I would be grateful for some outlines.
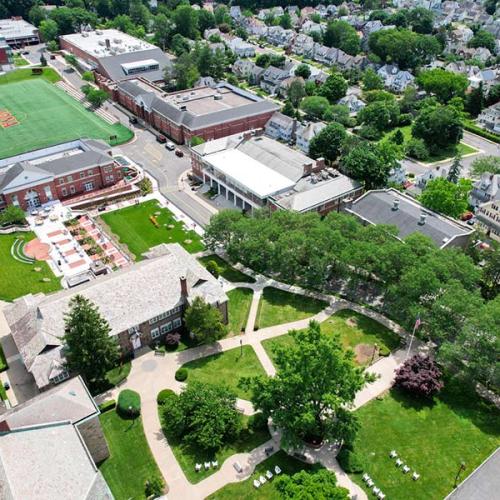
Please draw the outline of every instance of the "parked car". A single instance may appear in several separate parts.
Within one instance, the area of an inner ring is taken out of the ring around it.
[[[164,135],[159,134],[159,135],[156,136],[157,143],[158,142],[162,144],[166,143],[167,139]]]
[[[176,149],[175,151],[175,155],[179,157],[183,157],[184,155],[183,151],[179,149]]]
[[[165,148],[170,151],[173,151],[175,148],[175,144],[173,142],[169,141],[167,141],[165,145]]]
[[[133,116],[130,116],[129,119],[129,123],[132,124],[137,124],[138,122],[138,121],[137,117]]]

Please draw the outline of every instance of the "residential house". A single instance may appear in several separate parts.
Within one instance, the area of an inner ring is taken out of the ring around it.
[[[326,28],[326,25],[318,23],[316,23],[310,20],[306,20],[302,25],[301,28],[301,32],[304,33],[308,34],[314,32],[321,34],[323,33]]]
[[[476,216],[479,228],[485,231],[486,235],[490,238],[500,243],[500,202],[497,200],[493,201],[487,202],[479,206],[476,210]]]
[[[238,59],[232,66],[232,70],[235,76],[246,79],[252,84],[254,85],[259,83],[261,74],[264,72],[264,68],[257,66],[254,62],[247,59]]]
[[[303,153],[307,155],[309,154],[309,149],[311,140],[324,128],[326,127],[326,124],[322,122],[309,122],[302,124],[302,123],[297,126],[296,139],[296,144]]]
[[[281,140],[287,142],[291,142],[294,138],[296,126],[296,120],[290,117],[279,112],[275,112],[267,123],[265,127],[265,133],[270,137],[277,140]]]
[[[483,47],[477,48],[462,48],[457,51],[458,56],[462,57],[465,59],[470,59],[474,58],[484,63],[491,58],[492,54],[488,49]]]
[[[236,5],[234,5],[230,7],[230,15],[232,19],[236,22],[239,22],[243,16],[240,6]]]
[[[220,42],[216,42],[214,43],[209,43],[208,45],[212,54],[216,54],[216,53],[221,51],[224,52],[226,47],[224,43]]]
[[[279,84],[278,92],[277,92],[282,98],[286,98],[288,95],[288,91],[290,87],[293,82],[298,81],[304,84],[304,79],[301,77],[293,76],[289,76],[289,77],[282,81],[280,85]]]
[[[493,86],[499,83],[499,79],[496,70],[489,68],[491,69],[480,70],[479,68],[475,67],[478,70],[474,72],[472,70],[468,75],[468,79],[470,86],[474,88],[478,88],[481,82],[483,85],[483,89],[487,92]]]
[[[229,48],[235,53],[237,57],[255,57],[255,46],[249,43],[238,37],[233,37],[228,43]]]
[[[484,128],[489,131],[496,134],[500,134],[500,103],[497,103],[483,110],[481,114],[477,117],[477,123]]]
[[[407,71],[399,69],[396,65],[391,65],[387,64],[378,69],[377,74],[384,80],[384,86],[389,89],[396,92],[403,92],[408,86],[413,84],[415,79],[413,75]]]
[[[316,7],[316,11],[324,20],[327,16],[328,18],[328,13],[327,6],[326,6],[323,4],[318,4]]]
[[[206,29],[203,34],[203,36],[205,40],[209,40],[212,36],[217,36],[221,38],[222,40],[222,33],[218,28],[215,28],[211,29]]]
[[[330,4],[326,7],[327,17],[333,17],[337,15],[338,8],[336,5]]]
[[[115,340],[123,356],[129,356],[143,346],[160,342],[169,332],[182,332],[184,312],[194,298],[199,297],[209,304],[219,309],[223,319],[227,324],[227,298],[220,283],[190,254],[178,244],[163,244],[153,248],[144,254],[144,259],[133,266],[124,268],[105,276],[70,289],[48,295],[43,293],[29,294],[19,298],[4,308],[4,315],[24,365],[32,375],[38,388],[43,390],[70,377],[66,367],[63,338],[65,334],[64,316],[69,310],[69,304],[76,295],[81,295],[96,305],[104,319],[108,322],[110,329],[109,335]]]
[[[281,17],[284,13],[284,8],[280,6],[279,6],[267,9],[262,9],[258,12],[257,17],[260,20],[264,21],[267,17],[271,16],[276,18],[277,17]]]
[[[366,106],[366,104],[354,94],[350,94],[338,100],[337,104],[344,105],[349,108],[349,114],[353,115],[357,114],[360,110]]]
[[[469,196],[469,200],[471,205],[476,208],[480,205],[487,202],[500,200],[500,174],[493,174],[486,172],[482,174],[480,179],[475,182]]]
[[[284,29],[280,26],[272,26],[268,28],[266,36],[266,40],[271,44],[278,47],[287,47],[292,44],[295,34],[294,30],[288,29],[289,30]]]
[[[267,27],[265,23],[261,20],[254,17],[244,17],[241,21],[242,25],[250,35],[260,37],[266,35],[267,31]]]
[[[449,34],[446,44],[445,52],[451,53],[455,53],[466,48],[468,43],[472,38],[474,34],[472,30],[466,26],[461,25],[456,28],[452,30]]]
[[[283,81],[290,77],[289,71],[279,68],[272,66],[267,67],[261,75],[260,87],[267,92],[272,95],[277,94],[281,85]]]
[[[314,57],[314,51],[315,43],[312,37],[304,33],[300,33],[295,37],[292,50],[295,54],[303,56],[310,59]]]
[[[300,15],[302,22],[304,22],[308,19],[309,19],[311,15],[316,14],[317,12],[315,8],[310,6],[307,6],[301,9]]]
[[[300,10],[298,6],[296,5],[290,5],[285,7],[285,11],[289,14],[297,14]]]
[[[364,224],[376,225],[381,224],[396,226],[399,231],[397,238],[402,240],[409,235],[418,232],[427,236],[440,248],[460,247],[464,248],[467,244],[473,229],[459,222],[424,207],[412,197],[402,193],[394,188],[369,191],[353,202],[346,212],[356,216]]]

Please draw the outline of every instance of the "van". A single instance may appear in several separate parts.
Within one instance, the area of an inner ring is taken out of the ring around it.
[[[169,141],[167,141],[165,145],[165,148],[170,151],[173,151],[175,148],[175,144],[173,142]]]

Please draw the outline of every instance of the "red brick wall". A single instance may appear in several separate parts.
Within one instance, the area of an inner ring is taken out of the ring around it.
[[[8,64],[9,62],[9,55],[10,49],[4,48],[0,48],[0,64]]]
[[[60,49],[65,50],[71,53],[77,57],[82,59],[82,60],[95,62],[97,64],[99,60],[95,57],[90,55],[86,52],[75,46],[67,40],[60,38]]]

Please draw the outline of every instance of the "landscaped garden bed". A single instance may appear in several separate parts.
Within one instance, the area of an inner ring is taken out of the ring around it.
[[[327,303],[321,300],[292,293],[271,287],[266,287],[263,291],[259,306],[255,324],[256,328],[263,328],[295,321],[308,318],[317,314],[327,307]]]
[[[209,262],[213,261],[217,266],[218,270],[218,274],[228,281],[237,283],[238,282],[254,283],[255,279],[252,277],[245,274],[231,266],[228,262],[216,255],[211,255],[203,257],[199,259],[200,263],[206,267]]]
[[[189,362],[182,366],[188,370],[188,382],[194,381],[198,381],[207,383],[218,384],[222,381],[236,393],[239,398],[246,399],[250,399],[250,393],[247,391],[238,387],[239,380],[243,377],[255,376],[260,374],[265,375],[264,370],[251,346],[245,345],[240,348],[236,348]]]
[[[389,353],[400,345],[400,337],[385,326],[370,318],[351,310],[346,309],[338,312],[331,316],[321,324],[321,332],[326,335],[338,334],[344,347],[349,348],[354,350],[357,363],[363,365],[367,365],[375,361],[380,357]],[[276,357],[275,349],[278,346],[292,345],[293,341],[292,337],[287,334],[261,342],[272,360]]]
[[[191,253],[195,253],[204,249],[200,236],[196,232],[185,227],[185,223],[177,221],[169,210],[160,206],[157,200],[152,200],[100,215],[101,219],[116,236],[120,243],[128,248],[129,252],[135,256],[136,260],[142,260],[142,254],[151,248],[162,243],[178,243]]]
[[[12,301],[14,299],[29,293],[35,294],[40,292],[47,293],[59,290],[61,287],[59,279],[55,277],[48,265],[45,261],[35,261],[29,257],[23,254],[22,249],[26,243],[35,238],[35,234],[31,232],[20,232],[3,235],[0,235],[0,300]]]
[[[433,401],[420,400],[395,388],[382,399],[372,401],[357,411],[360,427],[354,445],[355,452],[364,464],[364,470],[388,498],[443,499],[453,488],[455,478],[462,461],[466,468],[460,480],[462,480],[490,455],[500,443],[500,421],[497,411],[488,408],[484,402],[457,384],[450,385],[446,387]],[[388,457],[392,449],[396,451],[399,458],[412,469],[406,475],[395,464],[395,460]],[[360,473],[351,477],[368,492]],[[417,481],[412,479],[413,471],[421,475]]]
[[[110,488],[116,500],[124,500],[145,498],[145,484],[147,480],[157,477],[161,477],[161,474],[151,452],[145,437],[141,418],[139,417],[134,420],[122,418],[114,408],[100,415],[100,420],[110,451],[110,457],[99,464],[99,468]]]

